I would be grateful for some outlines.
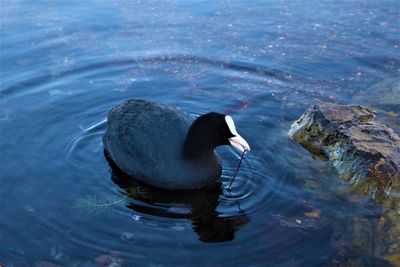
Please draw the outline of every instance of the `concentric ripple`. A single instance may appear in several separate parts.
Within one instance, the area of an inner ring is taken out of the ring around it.
[[[12,141],[11,135],[19,131],[11,131],[19,127],[38,136],[37,142],[24,142],[22,135],[18,157],[34,166],[47,166],[31,169],[32,180],[41,182],[41,194],[52,200],[50,204],[36,200],[29,193],[22,202],[35,212],[29,213],[28,219],[36,225],[30,231],[44,234],[57,233],[57,239],[51,244],[60,261],[68,262],[70,258],[78,259],[93,258],[118,250],[118,256],[131,263],[143,257],[149,249],[155,250],[159,257],[167,257],[177,250],[182,252],[175,262],[185,259],[190,255],[190,260],[203,257],[202,243],[225,243],[224,249],[234,248],[236,238],[240,237],[240,243],[254,242],[262,230],[244,231],[253,218],[260,218],[279,201],[288,189],[284,179],[277,179],[276,165],[266,161],[261,152],[262,146],[256,132],[264,132],[278,118],[272,114],[267,117],[256,109],[251,112],[252,106],[261,101],[273,107],[278,105],[283,86],[288,87],[293,78],[278,70],[269,70],[254,64],[186,56],[162,56],[147,58],[96,63],[71,69],[57,74],[30,78],[15,85],[9,85],[2,91],[6,98],[6,105],[13,117],[10,121],[10,130],[5,133]],[[233,115],[239,131],[248,141],[253,150],[245,156],[230,191],[226,188],[234,175],[240,156],[232,149],[227,147],[217,149],[223,164],[223,173],[220,187],[211,189],[172,192],[150,187],[125,177],[113,167],[104,154],[102,140],[105,130],[107,112],[112,107],[130,98],[143,98],[175,105],[196,116],[213,110]],[[264,82],[281,93],[272,95],[263,93]],[[20,101],[27,101],[33,104],[16,109]],[[287,143],[287,138],[282,136],[277,142],[281,144]],[[33,122],[29,121],[32,113],[40,119]],[[43,158],[34,157],[41,150]],[[169,246],[178,239],[176,247]],[[281,185],[282,191],[275,191]],[[12,250],[7,255],[15,255]],[[210,79],[214,82],[210,88]],[[43,250],[38,254],[47,254]],[[158,240],[155,247],[153,240]],[[190,251],[198,251],[195,255]]]

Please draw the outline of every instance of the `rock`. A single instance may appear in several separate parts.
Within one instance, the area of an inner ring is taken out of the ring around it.
[[[113,257],[112,257],[109,255],[101,255],[97,257],[96,257],[94,261],[95,261],[96,264],[101,265],[109,265],[113,263],[114,261]]]
[[[126,242],[131,240],[134,236],[134,234],[129,232],[123,232],[121,235],[120,240],[121,238],[121,240]]]
[[[320,103],[309,108],[292,126],[289,132],[291,139],[298,142],[315,155],[323,155],[329,158],[342,178],[354,184],[356,191],[362,194],[369,194],[379,201],[383,200],[392,189],[399,187],[400,183],[400,139],[391,129],[375,120],[374,111],[368,107],[358,106],[347,106],[329,103]]]
[[[120,267],[125,261],[124,259],[119,256],[117,252],[112,252],[109,254],[104,254],[99,256],[94,259],[94,261],[97,265],[101,265],[109,267]]]
[[[308,109],[293,125],[289,133],[292,139],[298,142],[314,154],[330,159],[342,178],[352,183],[357,193],[368,194],[375,197],[376,203],[365,202],[353,194],[346,194],[354,197],[354,203],[368,215],[370,211],[373,216],[355,216],[341,220],[334,224],[334,230],[337,236],[335,246],[339,249],[348,247],[357,251],[362,251],[376,260],[383,261],[394,266],[400,266],[399,256],[400,252],[400,203],[399,198],[400,186],[400,139],[391,129],[376,120],[372,109],[360,106],[346,106],[328,103],[321,103]],[[344,256],[340,264],[346,266],[346,260],[351,259],[348,266],[361,265],[353,261],[352,257]],[[383,265],[374,262],[374,267]],[[378,212],[371,211],[373,206]],[[392,196],[387,197],[390,191]],[[372,259],[368,258],[367,262]]]
[[[374,84],[365,90],[357,91],[353,96],[352,101],[357,104],[373,106],[375,110],[379,112],[377,115],[380,121],[391,127],[398,134],[400,134],[400,77],[395,77],[393,78],[385,79],[381,81]]]
[[[399,108],[400,104],[400,80],[399,76],[394,78],[386,79],[374,84],[370,87],[363,91],[362,91],[354,96],[353,100],[361,103],[366,104],[366,103],[371,105],[378,106],[384,109]]]
[[[319,210],[312,210],[314,211],[306,212],[305,211],[304,215],[311,218],[319,218],[321,213]]]

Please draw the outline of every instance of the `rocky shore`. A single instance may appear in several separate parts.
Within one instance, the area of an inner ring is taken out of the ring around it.
[[[334,231],[337,235],[336,245],[344,252],[352,247],[358,248],[387,262],[392,266],[400,266],[400,203],[399,199],[400,185],[400,139],[390,128],[376,120],[375,111],[370,108],[362,106],[348,106],[329,103],[320,103],[309,108],[292,126],[289,132],[291,139],[298,142],[312,153],[320,158],[330,160],[341,178],[351,183],[350,191],[343,193],[353,195],[354,191],[359,195],[364,196],[366,201],[356,201],[355,205],[359,207],[375,216],[361,216],[350,217],[346,224],[337,224]],[[343,264],[347,266],[362,265],[361,261],[353,260]],[[366,235],[364,229],[370,229],[370,233]]]
[[[391,189],[399,187],[400,183],[400,139],[390,128],[376,121],[374,111],[368,107],[358,106],[348,106],[329,103],[320,103],[309,108],[292,126],[289,132],[292,139],[298,142],[315,155],[329,157],[342,179],[350,182],[361,194],[370,194],[375,199],[380,201],[388,195]]]

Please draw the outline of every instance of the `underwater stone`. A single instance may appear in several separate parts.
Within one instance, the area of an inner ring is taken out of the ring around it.
[[[320,103],[309,108],[297,121],[293,123],[289,132],[291,139],[298,142],[315,155],[329,157],[342,179],[349,181],[355,186],[357,192],[364,194],[370,194],[378,200],[383,200],[391,190],[400,186],[400,139],[391,129],[375,120],[375,111],[367,107],[359,106],[348,106],[329,103]]]
[[[379,107],[383,108],[387,110],[391,110],[392,108],[397,109],[400,105],[400,80],[399,76],[394,78],[386,79],[374,84],[370,87],[363,91],[356,93],[353,100],[354,101],[362,103],[372,104]]]

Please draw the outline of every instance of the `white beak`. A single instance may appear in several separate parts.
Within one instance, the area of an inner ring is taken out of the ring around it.
[[[230,144],[242,153],[243,153],[246,151],[250,151],[250,147],[246,140],[239,135],[237,131],[234,123],[232,118],[229,116],[225,116],[225,120],[229,128],[229,129],[234,136],[234,137],[229,138],[229,140]]]
[[[234,147],[239,151],[242,153],[246,151],[250,151],[250,147],[246,140],[239,135],[238,134],[234,137],[230,138],[229,139],[230,144]]]

